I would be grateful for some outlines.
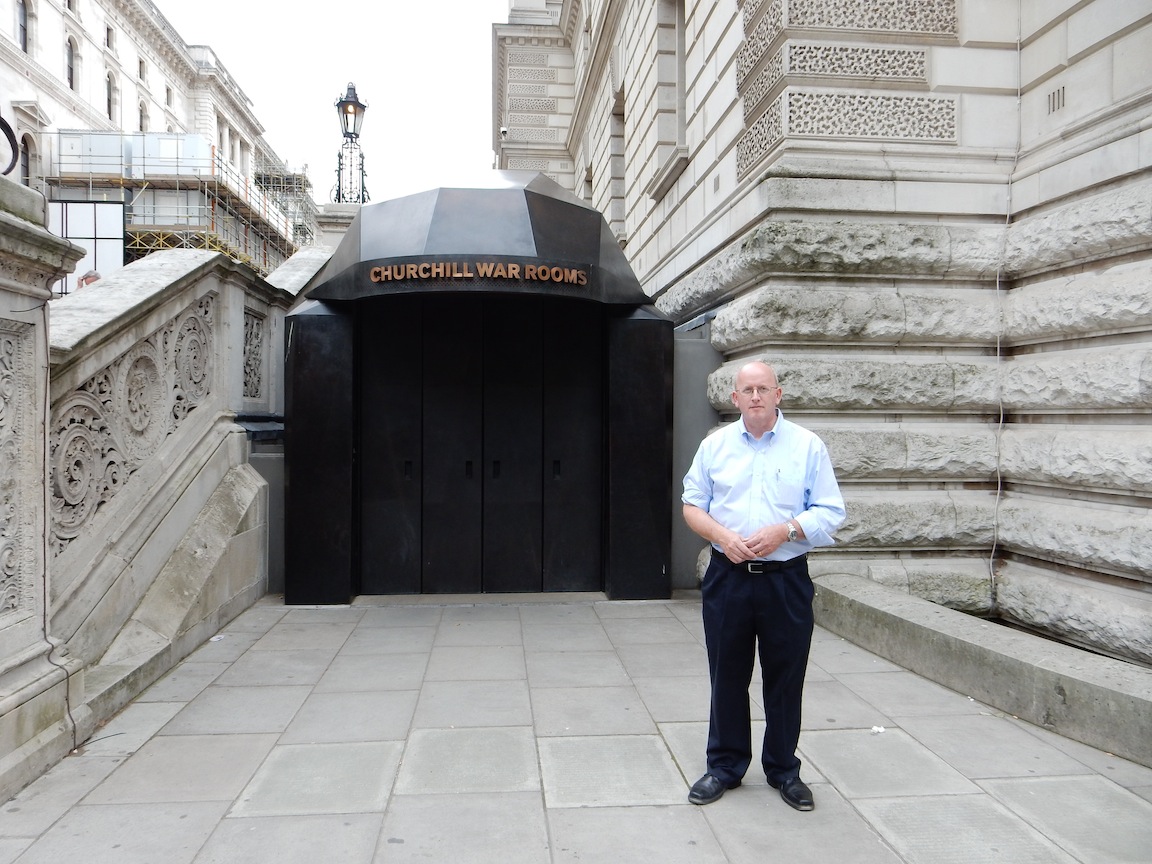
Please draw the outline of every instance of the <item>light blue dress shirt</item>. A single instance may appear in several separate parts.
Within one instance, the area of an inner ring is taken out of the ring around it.
[[[746,429],[743,418],[710,434],[701,444],[684,479],[683,502],[703,509],[722,525],[746,538],[762,527],[794,519],[802,528],[806,539],[783,543],[767,560],[789,560],[815,547],[834,545],[833,531],[844,522],[846,510],[825,445],[817,435],[787,420],[778,409],[775,427],[757,440]]]

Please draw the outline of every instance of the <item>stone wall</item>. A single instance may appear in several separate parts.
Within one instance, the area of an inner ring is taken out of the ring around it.
[[[719,413],[730,412],[731,377],[741,364],[754,356],[775,363],[785,392],[783,409],[826,439],[844,486],[850,512],[835,551],[817,558],[817,571],[856,573],[965,611],[1002,618],[1114,656],[1152,662],[1152,514],[1152,438],[1146,432],[1152,402],[1152,266],[1146,256],[1152,233],[1152,181],[1138,181],[1026,215],[1009,225],[768,221],[728,246],[658,299],[661,310],[681,319],[720,303],[711,325],[711,342],[727,359],[709,380],[709,398]],[[1067,268],[1068,249],[1095,263]]]

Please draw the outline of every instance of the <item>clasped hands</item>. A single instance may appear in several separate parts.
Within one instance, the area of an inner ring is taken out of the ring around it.
[[[788,524],[782,523],[764,526],[745,539],[735,532],[727,532],[719,541],[722,551],[729,560],[737,564],[752,560],[766,557],[772,553],[787,540]]]

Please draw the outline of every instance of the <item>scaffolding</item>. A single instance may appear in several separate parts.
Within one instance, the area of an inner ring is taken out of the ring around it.
[[[318,235],[317,208],[311,197],[311,186],[304,174],[292,172],[283,164],[257,158],[255,165],[236,167],[220,157],[214,144],[197,135],[166,133],[128,133],[60,130],[55,135],[43,180],[52,201],[121,201],[125,206],[125,264],[159,249],[192,248],[220,251],[266,275]]]

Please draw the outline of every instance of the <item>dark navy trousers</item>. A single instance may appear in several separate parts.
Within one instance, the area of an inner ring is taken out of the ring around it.
[[[800,730],[803,686],[814,624],[812,602],[815,591],[808,572],[806,556],[800,556],[769,572],[749,573],[746,566],[733,564],[715,550],[701,586],[703,617],[711,680],[711,710],[707,751],[708,771],[730,787],[742,780],[752,760],[749,688],[758,644],[762,673],[766,728],[760,759],[768,782],[776,787],[799,775],[800,763],[796,753]]]

